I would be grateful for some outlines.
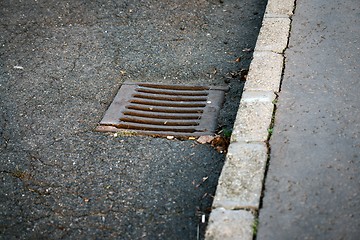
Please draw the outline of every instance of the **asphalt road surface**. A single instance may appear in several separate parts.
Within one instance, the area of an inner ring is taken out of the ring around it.
[[[219,153],[207,144],[203,145],[195,142],[136,136],[118,136],[93,131],[123,81],[134,81],[187,84],[228,85],[230,89],[219,118],[219,129],[231,130],[244,82],[240,72],[246,73],[259,30],[266,1],[262,0],[138,1],[106,1],[0,0],[0,174],[1,178],[0,199],[0,239],[192,239],[203,238],[205,228],[217,182],[224,159],[224,154]]]

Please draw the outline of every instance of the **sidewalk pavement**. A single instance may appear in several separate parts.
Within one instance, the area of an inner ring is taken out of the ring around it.
[[[220,177],[207,232],[207,239],[338,239],[357,239],[360,235],[360,203],[359,199],[360,181],[360,110],[359,77],[360,47],[359,0],[336,0],[324,1],[320,0],[294,1],[269,0],[257,43],[238,113],[228,155]]]
[[[285,53],[286,58],[284,75],[276,111],[274,132],[270,141],[271,152],[269,168],[266,178],[263,205],[260,210],[258,239],[358,239],[360,234],[360,91],[360,2],[356,0],[333,0],[329,1],[313,0],[310,1],[297,1],[296,9],[292,19],[291,32],[288,48]]]

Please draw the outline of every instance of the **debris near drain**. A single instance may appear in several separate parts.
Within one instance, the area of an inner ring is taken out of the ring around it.
[[[201,181],[197,184],[196,184],[195,180],[192,182],[193,186],[194,184],[196,189],[200,187],[200,186],[210,177],[206,176],[204,177],[203,177]]]
[[[249,70],[247,69],[241,69],[240,74],[240,80],[245,81],[246,81],[248,73]]]
[[[214,136],[207,135],[205,136],[200,136],[197,140],[198,143],[202,144],[211,143],[211,141],[216,137]]]
[[[114,138],[121,137],[125,137],[136,136],[137,134],[137,133],[133,131],[120,130],[112,134],[111,132],[111,134]]]
[[[242,81],[246,81],[247,76],[248,72],[248,69],[240,69],[242,70],[227,73],[226,78],[228,79],[232,79],[237,78],[241,80]]]
[[[13,69],[23,70],[25,69],[21,66],[15,65],[17,66],[13,66]]]
[[[218,152],[222,153],[226,153],[230,142],[229,138],[228,138],[221,136],[217,136],[212,140],[211,144]]]
[[[244,52],[252,52],[254,50],[251,48],[245,48],[241,51]]]
[[[206,135],[208,136],[202,136],[197,139],[197,142],[201,144],[203,144],[210,143],[212,147],[213,147],[220,153],[226,153],[229,145],[230,143],[230,141],[228,137],[220,136],[221,135],[212,136]]]

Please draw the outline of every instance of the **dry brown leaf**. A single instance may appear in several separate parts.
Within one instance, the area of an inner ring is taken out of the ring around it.
[[[229,139],[222,136],[215,136],[215,138],[211,141],[211,145],[219,152],[222,153],[226,153],[229,145],[230,143]]]
[[[200,136],[197,140],[198,143],[203,144],[207,143],[211,143],[211,142],[214,138],[214,136],[206,135],[204,136]]]

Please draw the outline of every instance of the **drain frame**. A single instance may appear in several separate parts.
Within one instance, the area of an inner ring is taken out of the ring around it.
[[[225,93],[230,89],[226,86],[209,86],[189,85],[131,82],[124,82],[119,89],[115,97],[95,130],[101,132],[117,132],[134,135],[143,135],[163,137],[171,136],[178,137],[196,137],[206,135],[214,135],[217,125],[217,118],[224,101]]]

